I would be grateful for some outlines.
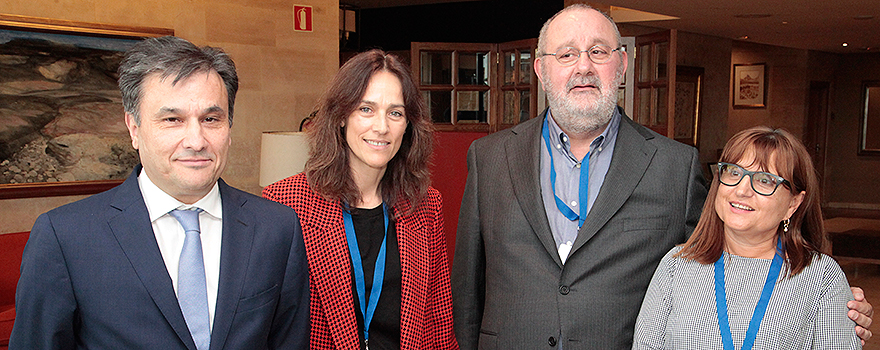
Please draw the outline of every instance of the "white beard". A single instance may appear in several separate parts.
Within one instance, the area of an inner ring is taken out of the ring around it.
[[[617,90],[623,73],[619,68],[613,80],[607,84],[603,84],[599,77],[595,75],[578,75],[569,80],[564,89],[557,89],[549,79],[544,83],[549,105],[554,119],[565,132],[579,134],[593,132],[605,126],[610,120],[617,105]],[[599,96],[590,98],[593,92],[571,92],[571,88],[577,85],[585,85],[587,84],[593,85],[599,88]],[[542,63],[542,75],[548,76]]]

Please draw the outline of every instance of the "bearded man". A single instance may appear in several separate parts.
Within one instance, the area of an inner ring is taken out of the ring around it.
[[[675,245],[684,242],[696,226],[707,192],[696,149],[671,140],[631,121],[616,104],[617,89],[627,65],[627,53],[621,49],[619,31],[609,16],[578,3],[564,9],[545,23],[540,33],[534,68],[549,99],[549,109],[537,118],[477,140],[468,149],[468,178],[460,212],[454,261],[451,272],[453,295],[453,318],[457,339],[462,349],[631,349],[635,319],[651,278],[661,258]],[[860,325],[870,325],[870,304],[858,303]]]

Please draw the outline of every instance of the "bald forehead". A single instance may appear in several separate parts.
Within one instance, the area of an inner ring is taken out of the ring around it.
[[[553,51],[559,48],[568,46],[585,49],[597,44],[603,44],[612,47],[618,47],[618,40],[615,26],[601,13],[593,9],[572,8],[564,10],[550,22],[547,31],[547,50]]]

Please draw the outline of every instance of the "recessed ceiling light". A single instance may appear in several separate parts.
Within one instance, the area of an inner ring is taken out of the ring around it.
[[[759,14],[738,14],[733,16],[736,18],[754,19],[761,18],[767,18],[773,16],[770,14],[763,14],[757,13]]]
[[[736,39],[743,40],[748,40],[749,38],[749,36],[745,35],[739,37]]]
[[[853,19],[858,20],[870,20],[874,18],[873,16],[869,15],[861,15],[857,16],[854,16]]]
[[[785,25],[789,24],[789,22],[787,21],[783,21],[782,24]]]
[[[843,47],[847,47],[848,45],[848,43],[844,42],[842,45]]]

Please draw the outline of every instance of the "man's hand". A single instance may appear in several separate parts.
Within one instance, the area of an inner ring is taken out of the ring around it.
[[[856,333],[861,339],[862,346],[866,341],[872,337],[872,332],[868,329],[872,323],[873,308],[871,304],[865,299],[864,292],[860,287],[851,287],[854,298],[854,300],[847,303],[847,307],[850,309],[847,316],[856,322]]]

